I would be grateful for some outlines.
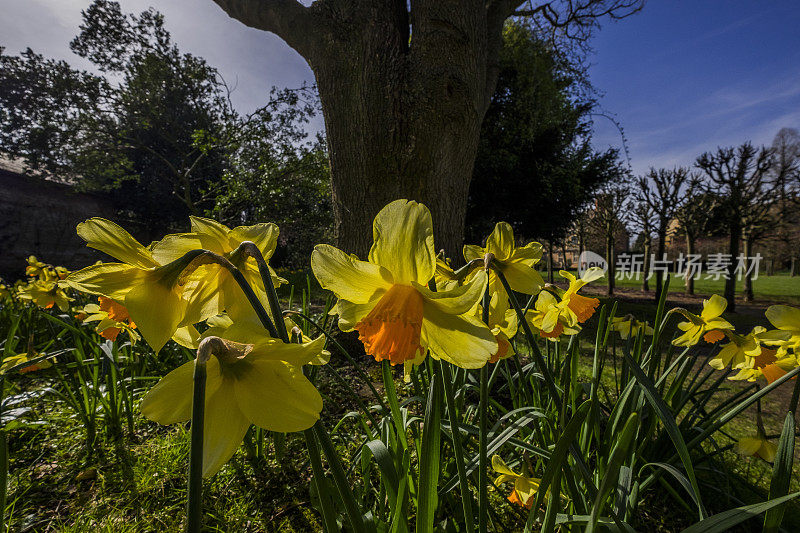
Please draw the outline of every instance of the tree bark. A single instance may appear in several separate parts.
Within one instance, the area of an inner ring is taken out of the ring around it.
[[[649,284],[648,273],[650,265],[650,261],[651,245],[650,238],[647,238],[644,243],[644,254],[642,270],[642,286],[641,290],[644,292],[649,292]]]
[[[608,296],[613,296],[615,285],[615,272],[614,249],[614,239],[613,232],[609,232],[606,237],[606,246],[607,274],[607,292]]]
[[[690,295],[694,295],[694,276],[689,274],[688,267],[685,273],[685,294]],[[688,263],[688,256],[694,254],[694,249],[695,243],[694,238],[687,234],[686,238],[687,250],[687,265]]]
[[[728,303],[727,310],[731,312],[735,311],[735,297],[736,279],[735,274],[737,257],[739,253],[739,243],[741,235],[741,229],[739,223],[733,223],[730,225],[729,244],[729,252],[731,259],[728,269],[728,275],[725,281],[724,292],[724,296]]]
[[[422,202],[431,210],[437,249],[443,249],[454,262],[460,261],[467,199],[481,125],[497,81],[503,22],[522,1],[498,0],[487,3],[482,0],[420,0],[409,6],[402,0],[320,0],[307,8],[295,0],[215,0],[225,11],[245,24],[278,34],[307,60],[316,78],[324,118],[329,151],[336,240],[343,250],[364,257],[372,243],[372,218],[389,202],[401,198]]]
[[[743,297],[746,302],[752,302],[754,299],[752,284],[752,276],[749,270],[749,258],[751,257],[752,245],[752,239],[747,236],[743,240],[743,253],[744,259],[743,266],[745,273],[743,281]]]
[[[659,224],[658,233],[658,242],[656,252],[656,259],[660,261],[663,259],[665,248],[665,244],[667,229],[667,225],[668,221],[661,220]],[[663,273],[660,268],[656,272],[656,282],[654,298],[656,303],[660,301],[661,293],[663,289]]]

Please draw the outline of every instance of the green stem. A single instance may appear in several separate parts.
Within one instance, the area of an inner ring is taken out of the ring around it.
[[[4,427],[0,431],[0,532],[5,532],[5,511],[7,495],[8,457],[7,442],[6,433]],[[0,407],[5,395],[5,379],[0,376]]]
[[[187,509],[187,533],[200,533],[202,524],[202,484],[204,419],[206,372],[206,362],[195,358],[191,435]]]
[[[797,411],[798,403],[800,400],[800,379],[796,379],[794,387],[792,396],[790,402],[788,411],[794,415]]]
[[[488,460],[487,456],[488,440],[488,382],[489,378],[488,371],[488,362],[480,370],[479,426],[479,525],[478,529],[479,533],[486,533],[488,529]],[[488,285],[483,295],[482,310],[482,318],[485,324],[489,327],[489,309],[491,296]]]

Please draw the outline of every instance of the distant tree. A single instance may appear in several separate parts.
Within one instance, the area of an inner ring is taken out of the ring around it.
[[[232,146],[228,165],[215,189],[215,204],[211,212],[212,216],[232,225],[249,224],[265,221],[275,222],[280,228],[279,246],[274,258],[286,266],[302,268],[316,243],[332,241],[333,218],[330,200],[330,173],[326,146],[321,138],[309,139],[303,125],[315,113],[316,101],[305,104],[298,103],[303,92],[273,90],[272,104],[258,111],[258,117],[242,121],[236,143]]]
[[[595,234],[603,239],[605,246],[605,257],[608,265],[607,276],[607,292],[609,296],[613,295],[615,286],[615,267],[616,259],[615,252],[616,238],[618,233],[625,228],[628,215],[627,210],[630,193],[630,187],[627,181],[620,181],[603,187],[595,199],[595,204],[590,216],[590,224]]]
[[[658,260],[662,259],[664,255],[668,229],[670,224],[683,201],[682,189],[689,175],[689,168],[677,167],[673,169],[657,169],[651,168],[648,174],[638,179],[638,195],[641,201],[647,204],[656,216],[656,224],[657,246],[655,255]],[[656,281],[655,300],[659,302],[663,281],[663,272],[659,268],[656,272]]]
[[[615,149],[597,153],[591,146],[591,113],[595,104],[580,66],[560,54],[519,24],[508,22],[504,30],[497,87],[483,122],[468,203],[466,233],[468,241],[478,241],[491,232],[496,220],[505,220],[513,226],[517,235],[555,242],[562,242],[580,209],[589,202],[600,185],[619,176],[622,171]]]
[[[0,57],[0,105],[8,111],[0,118],[1,150],[9,155],[23,158],[31,169],[71,178],[84,190],[108,192],[127,215],[147,227],[152,235],[167,226],[185,222],[187,214],[199,214],[212,203],[207,191],[224,169],[226,128],[234,114],[227,98],[227,91],[216,71],[201,58],[180,52],[165,29],[163,16],[151,9],[136,15],[123,14],[117,1],[95,0],[84,12],[79,35],[69,44],[73,52],[89,60],[103,74],[97,75],[72,69],[67,63],[49,60],[28,50],[19,57]]]
[[[773,203],[776,192],[770,181],[770,172],[774,164],[773,151],[766,148],[757,149],[749,141],[738,147],[719,148],[715,153],[707,152],[698,157],[695,165],[704,172],[709,182],[708,192],[717,196],[724,219],[725,228],[729,239],[728,253],[731,259],[725,284],[724,295],[728,302],[728,309],[734,312],[737,261],[740,253],[740,240],[744,240],[745,271],[749,270],[746,259],[751,250],[757,229],[763,222],[761,217],[764,207]],[[745,298],[752,299],[752,288],[750,282],[745,280],[750,293],[745,292]]]
[[[711,215],[716,211],[717,202],[716,196],[708,192],[706,185],[701,176],[697,175],[691,175],[684,193],[684,201],[675,213],[675,217],[678,222],[678,233],[683,234],[686,241],[687,257],[695,255],[695,245],[698,238],[709,233],[711,222],[715,218]],[[685,294],[694,295],[694,278],[687,270],[685,280]]]
[[[658,218],[653,208],[648,202],[641,199],[641,197],[637,197],[633,202],[631,206],[630,219],[632,227],[639,231],[639,237],[636,242],[640,242],[643,253],[642,291],[645,292],[649,291],[649,280],[650,258],[652,247],[652,238],[656,227]]]
[[[781,242],[789,253],[790,267],[790,276],[796,275],[800,241],[798,231],[798,224],[800,224],[800,173],[800,132],[793,128],[782,128],[776,135],[772,144],[772,149],[775,154],[775,165],[772,172],[775,186],[779,192],[779,197],[775,210],[777,224],[775,230],[777,241]]]

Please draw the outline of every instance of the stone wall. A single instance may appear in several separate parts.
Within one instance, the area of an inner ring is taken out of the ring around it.
[[[72,186],[25,175],[6,164],[0,166],[0,276],[11,282],[24,276],[25,260],[31,253],[44,262],[74,269],[86,266],[103,257],[100,253],[86,247],[84,242],[77,236],[75,227],[78,223],[92,216],[114,218],[114,209],[100,197],[76,192]]]

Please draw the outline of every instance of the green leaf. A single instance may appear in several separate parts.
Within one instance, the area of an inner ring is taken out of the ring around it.
[[[759,503],[736,508],[713,515],[683,530],[682,533],[723,533],[728,531],[734,526],[742,522],[768,510],[781,505],[799,496],[800,496],[800,491],[789,495]]]
[[[789,411],[786,416],[774,463],[769,495],[770,500],[785,496],[789,491],[794,456],[795,440],[795,425],[793,412]],[[779,505],[766,512],[763,533],[773,533],[777,532],[782,522],[785,509],[785,505]]]
[[[625,359],[649,402],[653,407],[674,445],[687,474],[693,492],[692,497],[697,504],[699,516],[701,520],[706,516],[689,451],[678,427],[674,416],[661,397],[650,379],[630,356],[624,354]]]
[[[622,466],[629,458],[629,453],[633,439],[636,434],[639,427],[639,417],[637,413],[632,413],[627,421],[620,436],[617,440],[611,453],[606,471],[594,501],[585,533],[593,533],[596,529],[600,519],[607,497],[615,488],[618,484],[618,475]]]
[[[441,428],[442,380],[441,373],[437,372],[433,377],[429,392],[425,413],[419,462],[420,466],[418,489],[416,531],[420,533],[433,533],[435,513],[438,502],[437,488],[440,468],[441,438]]]

